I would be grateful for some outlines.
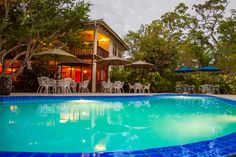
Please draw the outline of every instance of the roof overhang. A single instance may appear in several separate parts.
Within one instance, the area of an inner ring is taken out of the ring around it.
[[[108,25],[108,24],[101,19],[97,19],[99,20],[91,20],[85,23],[85,25],[94,25],[94,26],[98,25],[102,27],[107,31],[114,37],[115,37],[124,48],[124,50],[128,50],[129,49],[125,42],[121,39],[117,33],[109,26]]]

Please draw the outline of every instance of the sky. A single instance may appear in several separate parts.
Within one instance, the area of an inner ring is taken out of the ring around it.
[[[134,31],[138,30],[142,24],[148,24],[152,21],[156,19],[160,18],[160,16],[169,11],[173,11],[178,4],[182,2],[186,4],[190,8],[195,4],[203,3],[207,0],[86,0],[92,4],[90,15],[92,19],[103,19],[119,36],[123,37],[129,30]],[[236,9],[236,0],[230,0],[227,10]]]

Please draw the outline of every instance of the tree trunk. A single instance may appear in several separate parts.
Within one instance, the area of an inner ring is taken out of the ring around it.
[[[0,95],[10,95],[11,94],[12,86],[12,80],[10,76],[4,76],[0,77]]]

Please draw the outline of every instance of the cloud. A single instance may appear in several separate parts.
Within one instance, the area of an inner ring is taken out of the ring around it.
[[[175,7],[181,2],[182,2],[191,7],[194,4],[202,3],[206,0],[144,0],[140,1],[136,0],[86,0],[93,4],[90,15],[91,15],[92,19],[104,19],[104,21],[108,23],[111,27],[116,32],[121,36],[123,36],[130,30],[134,31],[138,29],[143,24],[147,24],[156,19],[157,19],[166,12],[174,10]],[[229,8],[235,8],[236,4],[235,0],[234,1],[232,0],[232,1]]]

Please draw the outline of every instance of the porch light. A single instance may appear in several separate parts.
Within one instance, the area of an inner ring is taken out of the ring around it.
[[[107,39],[103,38],[99,41],[101,41],[103,43],[107,41]]]

